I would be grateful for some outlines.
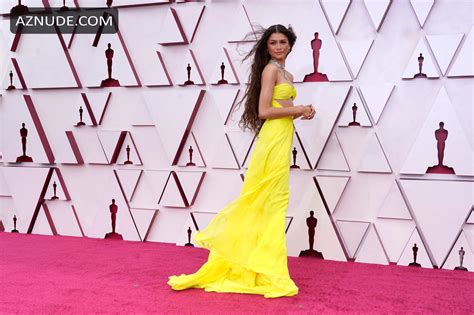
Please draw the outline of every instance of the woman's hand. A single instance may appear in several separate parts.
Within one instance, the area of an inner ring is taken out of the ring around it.
[[[314,116],[316,112],[312,105],[312,104],[308,105],[302,105],[301,116],[303,117],[300,119],[305,120],[311,120]]]

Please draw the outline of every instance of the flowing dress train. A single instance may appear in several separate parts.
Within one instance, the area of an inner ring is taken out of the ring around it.
[[[249,162],[240,196],[220,210],[204,230],[193,233],[194,243],[209,250],[208,260],[194,273],[169,276],[168,284],[175,290],[183,290],[189,288],[202,288],[206,291],[260,294],[267,298],[297,295],[298,288],[290,277],[287,265],[287,254],[285,228],[286,224],[285,218],[289,199],[289,182],[290,160],[294,127],[292,117],[266,119],[257,137],[255,146]],[[276,84],[273,92],[272,107],[283,107],[276,100],[295,98],[296,92],[294,86],[288,83]]]

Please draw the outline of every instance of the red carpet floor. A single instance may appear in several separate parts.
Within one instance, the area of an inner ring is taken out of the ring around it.
[[[448,270],[419,269],[404,267],[314,260],[307,258],[289,258],[289,268],[293,279],[300,289],[298,296],[273,299],[266,299],[258,295],[205,292],[201,289],[178,291],[171,290],[166,283],[169,275],[194,272],[207,259],[208,251],[197,248],[186,248],[164,243],[147,243],[107,240],[0,233],[0,313],[74,313],[78,314],[101,313],[222,313],[291,313],[306,312],[411,313],[453,313],[472,314],[474,310],[474,273]]]

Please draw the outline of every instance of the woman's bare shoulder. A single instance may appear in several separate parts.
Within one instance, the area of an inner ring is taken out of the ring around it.
[[[276,79],[277,74],[278,70],[278,69],[275,65],[268,63],[264,68],[262,72],[262,76],[267,77],[271,77]]]
[[[278,69],[277,66],[271,63],[267,63],[264,68],[264,71],[275,71],[275,73]]]

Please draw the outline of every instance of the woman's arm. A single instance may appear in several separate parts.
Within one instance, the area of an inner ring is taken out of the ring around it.
[[[271,104],[273,93],[274,86],[277,79],[277,70],[276,66],[269,64],[264,69],[262,73],[262,78],[260,95],[259,102],[259,119],[269,119],[285,117],[292,116],[299,116],[303,115],[304,111],[304,106],[281,107],[281,108],[272,107]]]

